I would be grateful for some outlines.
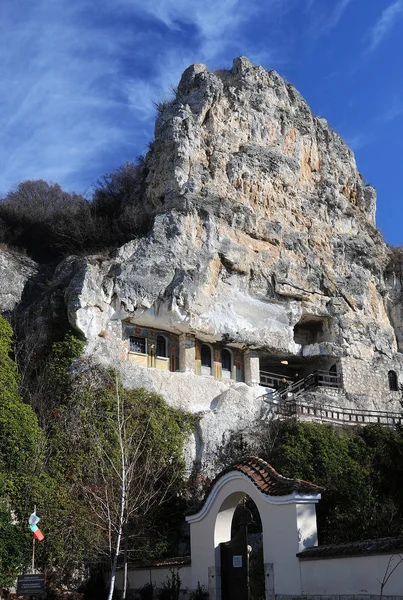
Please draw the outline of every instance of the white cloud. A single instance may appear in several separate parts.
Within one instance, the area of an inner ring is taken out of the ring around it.
[[[388,123],[393,121],[403,115],[403,101],[395,97],[390,103],[387,109],[378,117],[377,121],[381,123]]]
[[[97,161],[102,148],[121,139],[125,132],[122,126],[115,123],[110,116],[125,107],[115,93],[116,79],[116,58],[126,41],[124,33],[115,39],[101,28],[91,30],[84,27],[80,11],[86,7],[84,3],[79,6],[64,5],[62,15],[55,3],[45,0],[36,0],[34,6],[22,2],[26,14],[24,20],[19,16],[20,6],[10,4],[3,20],[0,45],[1,64],[0,73],[4,92],[0,99],[0,195],[21,180],[42,178],[56,180],[67,187],[84,185],[78,173]]]
[[[197,0],[154,0],[151,2],[144,2],[144,0],[117,0],[129,7],[147,13],[163,23],[168,27],[172,29],[177,29],[180,23],[193,24],[198,28],[203,38],[209,39],[213,39],[221,35],[223,31],[229,28],[232,29],[235,23],[239,22],[243,15],[242,4],[237,0],[220,0],[220,3],[215,0],[205,0],[203,3]]]
[[[293,0],[268,0],[263,9],[259,0],[205,0],[204,4],[197,0],[115,0],[112,7],[110,0],[99,0],[94,10],[94,0],[79,0],[63,4],[63,10],[56,0],[6,0],[0,27],[0,78],[4,92],[0,98],[0,195],[21,180],[32,178],[56,180],[67,189],[81,190],[99,166],[98,176],[104,172],[105,155],[114,157],[117,165],[142,151],[152,137],[156,112],[153,103],[170,96],[170,86],[177,84],[183,70],[193,62],[205,62],[209,67],[230,66],[230,61],[236,54],[246,54],[257,62],[270,59],[272,51],[266,40],[259,43],[247,29],[259,11],[274,17],[283,14]],[[185,37],[186,28],[194,32],[188,43]]]
[[[339,1],[336,5],[333,12],[330,17],[329,22],[329,28],[333,28],[337,25],[346,9],[347,9],[352,0],[339,0]]]
[[[143,0],[115,0],[118,5],[128,11],[146,14],[162,23],[172,30],[178,30],[184,25],[195,26],[195,38],[188,41],[197,47],[198,62],[203,61],[216,60],[220,58],[228,47],[244,44],[250,47],[255,40],[245,40],[239,31],[262,12],[275,17],[288,11],[289,7],[296,0],[266,0],[264,4],[257,0],[203,0],[154,0],[147,2]],[[178,56],[182,55],[178,51]]]
[[[310,38],[317,39],[327,34],[336,27],[345,12],[353,0],[339,0],[333,5],[333,9],[329,12],[328,11],[319,13],[319,9],[317,4],[314,4],[314,0],[308,0],[307,11],[312,10],[313,14],[313,19],[309,34]],[[326,3],[321,4],[322,11],[324,6],[328,9],[328,4]]]
[[[347,144],[353,151],[357,151],[362,148],[368,145],[372,140],[372,136],[366,133],[357,132],[346,136],[344,138]]]
[[[395,23],[397,19],[403,15],[403,0],[396,0],[393,4],[389,5],[382,13],[379,19],[369,33],[369,44],[368,51],[371,52],[375,50],[387,35]]]

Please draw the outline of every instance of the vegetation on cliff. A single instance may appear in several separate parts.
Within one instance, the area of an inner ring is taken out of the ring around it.
[[[255,429],[253,439],[237,434],[230,441],[220,461],[227,463],[243,454],[256,454],[268,461],[283,475],[310,481],[325,488],[317,508],[319,544],[338,543],[386,536],[401,535],[403,531],[403,490],[401,483],[403,476],[403,426],[394,429],[378,425],[370,425],[362,427],[337,427],[325,424],[300,422],[291,419],[284,421],[276,420]]]
[[[43,390],[46,395],[37,409],[42,429],[32,408],[24,403],[18,392],[18,380],[15,362],[11,357],[12,330],[7,321],[0,316],[0,406],[0,585],[9,586],[16,573],[22,572],[29,562],[31,539],[28,527],[28,517],[35,503],[41,519],[41,527],[46,540],[37,547],[36,565],[46,573],[49,585],[71,584],[74,578],[82,579],[81,567],[101,563],[111,564],[115,554],[122,504],[122,485],[120,466],[124,454],[126,493],[120,532],[130,549],[129,559],[152,557],[176,550],[179,529],[177,518],[167,524],[160,516],[161,506],[170,506],[173,514],[180,515],[180,493],[184,472],[183,445],[192,425],[192,417],[168,406],[160,396],[141,390],[125,390],[116,374],[78,358],[82,350],[82,343],[71,335],[54,344],[46,363],[49,385]],[[126,445],[122,455],[122,439]],[[117,407],[121,410],[119,419]]]
[[[0,201],[0,242],[11,248],[24,251],[33,259],[41,263],[48,263],[62,258],[70,254],[91,253],[121,245],[147,229],[147,222],[139,207],[139,200],[146,171],[142,164],[138,161],[124,164],[111,174],[100,179],[95,186],[92,198],[88,200],[79,194],[65,192],[57,183],[48,183],[42,180],[23,181]]]
[[[18,376],[15,363],[10,356],[12,349],[12,330],[9,324],[4,318],[0,317],[0,588],[11,585],[14,577],[29,562],[29,537],[22,521],[27,521],[26,515],[32,498],[34,481],[39,471],[44,439],[33,410],[23,402],[18,390]]]

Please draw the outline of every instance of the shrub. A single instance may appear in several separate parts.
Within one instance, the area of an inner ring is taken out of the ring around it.
[[[166,582],[163,582],[162,587],[158,596],[159,600],[179,600],[179,597],[181,589],[181,580],[178,572],[173,569],[171,572],[171,577],[167,576]]]
[[[200,584],[200,582],[198,582],[197,587],[195,590],[190,591],[189,596],[189,600],[208,600],[209,596],[208,592],[205,588],[205,587]]]
[[[150,583],[148,583],[136,590],[138,595],[140,598],[140,600],[153,600],[154,596],[154,586]]]

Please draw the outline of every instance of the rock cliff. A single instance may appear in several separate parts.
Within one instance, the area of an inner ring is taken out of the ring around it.
[[[111,319],[126,316],[135,317],[136,322],[147,325],[158,323],[178,332],[195,332],[211,340],[225,339],[243,345],[261,347],[278,352],[297,354],[302,349],[294,340],[294,325],[318,317],[327,319],[329,332],[323,341],[338,354],[370,357],[375,352],[390,354],[396,351],[395,335],[385,308],[383,270],[388,258],[388,248],[374,225],[376,191],[364,183],[357,170],[353,153],[324,120],[313,116],[303,97],[274,71],[268,72],[243,58],[235,59],[232,70],[210,73],[204,65],[193,65],[183,74],[175,100],[163,107],[156,124],[153,148],[146,158],[147,182],[143,205],[155,221],[147,237],[130,242],[118,250],[114,259],[86,265],[66,294],[71,322],[85,335],[90,344],[96,344],[98,333],[111,327]]]
[[[0,312],[5,313],[13,311],[20,302],[25,286],[30,279],[35,276],[38,270],[38,265],[30,259],[17,253],[8,251],[4,249],[0,249],[0,280],[1,284],[0,291]]]
[[[160,107],[153,145],[145,160],[146,180],[137,206],[150,222],[149,234],[125,244],[109,257],[68,258],[56,268],[51,287],[62,292],[70,324],[86,338],[86,352],[120,368],[127,385],[142,385],[162,393],[171,403],[202,412],[192,456],[211,455],[229,432],[250,424],[262,415],[257,397],[265,390],[240,383],[228,388],[228,382],[200,378],[194,373],[165,373],[122,361],[122,321],[167,332],[180,336],[195,336],[203,342],[226,344],[244,352],[258,351],[267,358],[316,361],[319,369],[325,359],[341,361],[346,397],[350,403],[359,397],[361,405],[386,398],[388,370],[402,371],[403,362],[396,342],[403,339],[401,320],[401,278],[399,269],[391,267],[391,251],[375,227],[376,190],[362,181],[351,150],[323,118],[315,117],[301,95],[275,72],[256,67],[243,57],[235,59],[231,70],[210,72],[205,65],[193,65],[184,72],[174,99]],[[8,309],[21,292],[21,277],[8,294],[4,309]]]

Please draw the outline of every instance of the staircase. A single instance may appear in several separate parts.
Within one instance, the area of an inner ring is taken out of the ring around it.
[[[341,376],[325,371],[316,371],[303,379],[287,385],[287,380],[284,388],[271,391],[261,397],[264,402],[271,405],[277,415],[284,417],[293,417],[299,420],[318,421],[324,423],[337,423],[341,425],[355,425],[377,424],[392,427],[402,424],[403,418],[403,413],[360,409],[345,408],[333,406],[317,405],[308,404],[298,401],[298,397],[310,389],[322,387],[338,389],[342,388]],[[284,381],[278,378],[284,385]],[[403,399],[401,403],[403,409]]]
[[[277,404],[295,399],[301,394],[313,388],[320,387],[325,387],[339,389],[342,387],[340,375],[334,374],[327,371],[322,371],[318,370],[304,378],[294,383],[286,380],[283,389],[279,389],[269,392],[262,397],[263,401],[268,403]],[[261,373],[261,385],[267,385],[262,377],[265,373]],[[277,379],[281,382],[280,378]]]

